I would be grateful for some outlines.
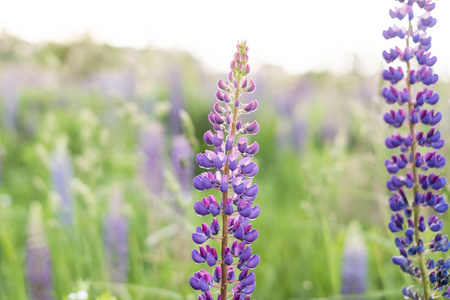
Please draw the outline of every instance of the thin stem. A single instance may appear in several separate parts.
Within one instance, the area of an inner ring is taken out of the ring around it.
[[[228,243],[228,221],[229,217],[225,214],[224,210],[228,197],[228,189],[222,196],[222,233],[221,256],[222,261],[221,264],[222,273],[221,284],[220,289],[221,299],[227,299],[227,295],[228,279],[227,281],[228,273],[228,267],[225,263],[225,249]],[[230,134],[232,138],[232,142],[234,146],[234,142],[236,131],[236,127],[238,111],[238,108],[234,104],[233,116],[233,120],[231,124],[231,130]],[[227,159],[224,170],[224,176],[227,176],[227,178],[230,178],[230,171],[228,161]],[[239,89],[237,88],[235,92],[234,103],[239,99]],[[240,86],[240,75],[237,79],[238,87]],[[233,151],[233,148],[227,154],[228,157]]]
[[[418,168],[416,167],[414,162],[417,148],[416,127],[410,120],[409,127],[412,138],[411,151],[412,166],[413,184],[413,200],[419,189],[419,179]],[[424,253],[418,253],[418,259],[421,277],[421,281],[423,285],[424,295],[424,299],[429,299],[430,297],[429,284],[426,269],[426,265]],[[418,228],[419,223],[420,209],[420,204],[415,204],[413,212],[414,216],[414,239],[417,246],[421,238],[421,234]],[[412,87],[410,81],[410,74],[411,66],[409,60],[407,63],[407,76],[406,80],[407,88],[409,96],[408,105],[409,116],[411,116],[412,111],[414,108],[414,104],[412,98]],[[407,47],[409,47],[409,42],[412,30],[412,25],[410,20],[409,22],[409,27],[407,35],[406,40]]]

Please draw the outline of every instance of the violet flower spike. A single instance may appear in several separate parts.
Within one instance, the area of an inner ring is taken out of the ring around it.
[[[254,135],[259,131],[260,127],[256,121],[243,124],[238,115],[250,113],[258,108],[258,100],[253,100],[245,102],[241,99],[242,94],[252,93],[256,88],[255,82],[247,76],[251,70],[248,64],[248,48],[246,40],[237,44],[237,50],[230,65],[231,70],[226,80],[219,79],[218,84],[218,89],[215,95],[217,100],[208,118],[215,132],[208,130],[203,137],[205,143],[214,149],[197,154],[196,159],[197,164],[206,171],[195,177],[193,181],[194,187],[200,191],[214,189],[220,193],[220,198],[213,195],[204,198],[194,203],[194,209],[198,216],[212,215],[213,219],[211,225],[204,223],[192,234],[192,238],[195,243],[201,245],[208,240],[219,242],[221,246],[205,245],[193,250],[191,255],[195,263],[206,263],[210,267],[214,268],[211,272],[204,270],[195,273],[189,280],[192,287],[203,292],[197,299],[212,299],[215,294],[211,289],[219,288],[217,299],[231,299],[249,299],[256,286],[255,274],[252,270],[258,265],[260,258],[258,254],[253,254],[250,246],[257,238],[259,234],[257,229],[251,227],[250,221],[259,216],[261,208],[253,203],[257,195],[259,189],[257,184],[253,184],[252,179],[259,171],[258,165],[252,161],[253,156],[260,150],[257,142],[250,143],[246,137],[239,137],[239,135]],[[230,245],[230,238],[236,239]],[[230,293],[228,285],[232,285]]]
[[[51,300],[55,299],[53,293],[53,279],[50,250],[46,239],[41,206],[39,202],[32,202],[30,210],[30,214],[28,228],[28,235],[26,251],[26,276],[28,293],[31,299],[38,300]]]
[[[431,38],[426,31],[438,22],[430,15],[435,6],[432,0],[397,0],[403,4],[389,11],[391,17],[405,23],[407,27],[393,26],[383,32],[383,36],[388,39],[397,37],[404,40],[404,44],[382,53],[387,64],[397,61],[396,67],[390,66],[382,72],[382,78],[391,84],[382,90],[382,95],[388,104],[398,103],[403,109],[392,109],[382,117],[385,122],[396,129],[406,125],[409,129],[409,134],[402,136],[396,132],[385,140],[386,147],[390,149],[400,148],[401,154],[392,156],[392,160],[386,160],[385,165],[388,172],[393,174],[386,184],[392,194],[388,202],[393,213],[388,224],[390,231],[396,234],[395,243],[399,250],[401,256],[394,256],[391,261],[399,266],[401,270],[416,278],[422,285],[423,296],[411,287],[403,287],[402,292],[405,299],[435,299],[442,296],[450,299],[449,276],[450,261],[440,257],[436,263],[432,258],[427,260],[425,256],[427,252],[447,252],[450,248],[450,242],[447,235],[442,235],[443,222],[438,215],[448,210],[449,206],[438,192],[446,186],[446,179],[435,172],[445,165],[446,160],[438,151],[445,143],[436,127],[442,118],[442,114],[434,109],[425,106],[425,104],[434,105],[439,101],[439,95],[432,90],[431,86],[436,83],[439,77],[432,69],[438,59],[430,53]],[[421,236],[424,231],[432,232],[434,236],[429,243]],[[430,211],[427,215],[421,211]],[[420,12],[420,16],[413,15]],[[422,147],[420,153],[418,147]],[[441,295],[436,294],[444,291]]]

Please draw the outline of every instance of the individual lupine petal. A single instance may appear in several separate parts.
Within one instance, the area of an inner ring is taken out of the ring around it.
[[[414,300],[419,299],[418,293],[413,291],[411,288],[403,287],[402,290],[403,295],[405,299],[412,299]]]
[[[400,127],[405,119],[406,115],[406,112],[402,109],[401,109],[396,112],[393,110],[392,109],[389,113],[385,113],[384,115],[384,119],[387,124],[391,125],[396,128]]]
[[[439,100],[439,94],[435,93],[434,92],[433,90],[425,88],[424,90],[418,92],[416,98],[416,102],[419,103],[423,103],[419,105],[421,105],[425,102],[431,105],[432,105],[436,104]]]
[[[248,197],[256,197],[256,196],[258,192],[258,186],[259,185],[255,184],[249,187],[249,188],[245,190],[244,194]]]
[[[385,88],[382,89],[382,95],[385,99],[387,103],[392,104],[396,103],[399,99],[400,98],[400,94],[396,88],[392,86],[389,89]]]
[[[223,93],[219,90],[217,90],[216,94],[216,98],[220,101],[224,101],[224,93]],[[226,96],[226,93],[225,94]]]
[[[209,214],[209,210],[202,202],[198,201],[194,203],[194,209],[197,214],[197,215],[201,216],[205,216],[205,215]]]
[[[218,220],[215,217],[212,221],[210,228],[211,229],[211,233],[212,235],[216,235],[220,232],[220,228]]]
[[[394,84],[403,79],[404,73],[403,75],[403,71],[401,67],[399,67],[396,69],[392,67],[389,67],[389,69],[382,72],[382,77],[383,79],[388,81],[392,84]]]
[[[401,56],[402,61],[407,62],[411,59],[412,53],[411,53],[412,51],[410,47],[406,47],[404,52],[400,54]]]
[[[442,297],[449,299],[450,299],[450,286],[449,286],[446,291],[442,294]]]
[[[242,123],[240,119],[236,124],[236,130],[238,130],[239,131],[242,127]]]
[[[422,166],[423,162],[422,157],[420,152],[417,152],[415,156],[414,165],[418,168],[420,168]]]
[[[200,291],[205,292],[209,291],[212,285],[213,281],[212,282],[212,277],[207,271],[202,269],[201,271],[197,272],[191,277],[189,281],[192,287],[196,290],[202,290]]]
[[[231,216],[234,212],[234,210],[232,200],[231,198],[228,198],[226,202],[224,210],[225,214],[228,214],[226,215]]]
[[[398,47],[396,49],[392,49],[392,47],[389,52],[385,51],[383,51],[383,56],[387,63],[393,62],[399,55],[400,51],[400,48],[399,50]]]
[[[427,220],[429,227],[431,231],[437,232],[441,230],[443,226],[443,221],[438,218],[437,216],[433,215],[432,214]]]
[[[247,112],[251,112],[256,110],[258,106],[258,104],[257,100],[252,100],[252,101],[248,103],[248,104],[244,106],[244,111]]]
[[[231,98],[229,97],[228,93],[224,93],[223,97],[223,101],[226,103],[230,103],[231,102]]]
[[[430,245],[430,249],[433,249],[434,252],[438,251],[447,252],[450,247],[450,242],[447,236],[447,235],[442,236],[441,233],[439,233],[431,240]]]
[[[203,223],[201,227],[199,226],[197,227],[196,232],[193,233],[192,236],[193,241],[198,244],[202,244],[210,237],[211,233],[210,227],[207,224]]]
[[[226,247],[225,250],[224,260],[225,264],[229,266],[233,264],[233,260],[230,249],[229,247]]]
[[[210,292],[208,290],[206,293],[199,295],[197,300],[213,300],[213,298]]]
[[[256,134],[259,130],[259,123],[258,125],[257,121],[255,121],[249,124],[244,127],[244,133],[254,135],[252,134]]]
[[[404,185],[405,185],[405,181],[395,176],[393,176],[392,175],[391,180],[387,181],[386,185],[389,190],[394,191],[400,188]]]
[[[413,124],[417,124],[419,120],[418,113],[417,115],[417,110],[415,109],[413,109],[410,114],[409,117],[410,122]]]
[[[244,200],[243,200],[239,203],[238,207],[238,211],[240,215],[244,217],[248,217],[250,216],[252,212],[252,208],[251,204]]]
[[[206,261],[207,252],[204,247],[201,246],[199,247],[200,251],[193,249],[191,256],[194,261],[194,262],[198,263],[202,263]]]
[[[235,293],[233,299],[234,300],[250,300],[251,298],[251,297],[244,294],[242,294],[238,292],[239,293]]]
[[[255,274],[252,272],[249,273],[248,271],[249,271],[248,269],[244,269],[240,274],[239,276],[239,280],[242,284],[244,286],[252,285],[255,281]]]
[[[228,189],[228,177],[227,175],[223,175],[222,178],[220,185],[220,188],[219,188],[222,193],[225,193]]]
[[[431,16],[429,12],[427,12],[421,16],[418,23],[418,29],[426,31],[425,30],[429,27],[433,27],[437,22],[437,20]]]
[[[253,207],[252,210],[251,214],[247,217],[251,220],[253,220],[257,218],[260,214],[260,207],[257,205]]]
[[[426,229],[426,228],[423,215],[421,214],[420,213],[418,225],[418,229],[420,232],[424,232]]]
[[[391,210],[395,212],[403,210],[407,207],[407,203],[397,194],[395,194],[389,198],[389,203]]]
[[[207,263],[210,267],[215,265],[217,263],[218,257],[217,252],[215,248],[211,248],[211,251],[207,253],[206,263],[207,261]]]
[[[237,159],[238,157],[238,153],[234,153],[234,152],[228,155],[229,170],[230,169],[232,171],[236,170],[236,169],[238,165]]]
[[[241,88],[245,89],[247,86],[248,81],[247,77],[242,78],[244,79],[242,83],[241,84]]]
[[[259,151],[259,144],[256,142],[253,143],[247,147],[246,154],[253,156],[254,155]]]
[[[403,230],[403,225],[402,225],[404,221],[403,217],[398,213],[391,215],[391,222],[388,223],[388,228],[394,233]]]
[[[248,86],[244,91],[248,93],[252,93],[256,88],[256,85],[254,81],[252,80],[250,80],[250,82]]]
[[[404,141],[404,138],[399,134],[393,134],[392,136],[385,139],[385,145],[390,149],[392,149],[398,147],[402,145]]]
[[[245,190],[245,185],[243,181],[242,182],[242,177],[234,177],[231,181],[232,187],[235,193],[239,195],[243,194]]]
[[[238,141],[237,145],[239,152],[241,152],[243,155],[246,151],[248,146],[247,143],[247,138],[242,138]]]
[[[440,190],[441,189],[446,185],[446,181],[445,177],[439,177],[439,175],[431,173],[428,177],[429,182],[431,187],[436,190]]]
[[[220,89],[224,91],[225,91],[229,90],[228,86],[221,80],[223,79],[219,79],[218,84],[217,82],[219,89]]]

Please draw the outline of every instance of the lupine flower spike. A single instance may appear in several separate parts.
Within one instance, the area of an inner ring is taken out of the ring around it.
[[[431,16],[431,11],[436,7],[432,0],[397,0],[403,4],[390,11],[391,17],[405,23],[406,27],[393,26],[382,32],[385,39],[398,38],[404,40],[403,45],[383,52],[383,56],[388,64],[396,62],[396,66],[390,66],[382,72],[382,78],[391,85],[382,89],[382,94],[388,104],[398,104],[404,108],[392,110],[384,115],[384,121],[395,128],[406,126],[410,132],[405,135],[396,133],[386,139],[385,144],[390,149],[400,148],[401,153],[385,161],[386,170],[393,176],[387,182],[387,187],[392,193],[388,202],[393,213],[387,228],[396,233],[395,244],[399,250],[400,255],[392,258],[393,263],[398,265],[405,272],[416,278],[422,284],[422,291],[415,290],[411,287],[403,287],[403,295],[405,299],[434,299],[441,297],[450,298],[449,277],[450,260],[440,258],[435,262],[433,258],[425,259],[428,252],[446,252],[450,247],[448,236],[441,233],[443,222],[438,215],[448,210],[448,204],[438,192],[446,185],[446,179],[436,172],[445,165],[446,160],[438,151],[445,143],[436,127],[441,119],[441,113],[429,108],[426,104],[433,106],[439,99],[439,95],[430,87],[438,81],[438,75],[433,73],[432,67],[438,59],[430,53],[431,37],[426,30],[436,25],[436,19]],[[426,230],[432,238],[429,242],[422,235]]]
[[[219,294],[217,299],[249,300],[256,286],[255,275],[251,270],[257,266],[260,260],[259,255],[253,253],[250,245],[258,236],[258,230],[251,227],[250,221],[256,218],[260,213],[260,207],[253,204],[258,191],[258,186],[252,183],[252,178],[258,173],[258,165],[250,160],[258,152],[259,146],[257,142],[249,144],[247,138],[241,136],[256,134],[259,130],[259,126],[256,121],[244,124],[238,119],[239,115],[250,113],[258,108],[257,99],[245,103],[240,99],[242,94],[251,93],[255,90],[255,83],[248,76],[250,69],[248,62],[248,48],[245,41],[237,44],[237,50],[230,66],[231,70],[226,81],[219,80],[216,95],[217,101],[208,117],[215,133],[210,130],[204,134],[204,143],[215,148],[198,154],[196,160],[200,167],[209,170],[193,178],[193,186],[200,191],[214,189],[220,192],[220,200],[213,195],[203,198],[194,204],[194,210],[200,216],[211,214],[213,218],[211,224],[204,223],[196,229],[192,236],[193,241],[198,244],[202,244],[209,240],[218,241],[220,249],[210,245],[200,246],[192,251],[192,259],[198,264],[202,263],[214,268],[212,272],[203,269],[195,273],[190,279],[190,283],[193,288],[202,292],[198,300],[213,300],[211,288],[219,288]],[[229,293],[229,285],[233,285]]]
[[[127,217],[123,214],[124,202],[123,195],[120,189],[115,188],[109,205],[109,212],[104,221],[104,241],[105,255],[110,275],[110,280],[113,282],[126,282],[128,275],[128,236],[129,226]]]
[[[28,293],[31,300],[54,300],[53,291],[52,272],[50,251],[46,240],[44,226],[42,216],[42,209],[39,202],[32,202],[30,209],[30,217],[28,227],[28,236],[26,254],[26,275],[28,286]]]

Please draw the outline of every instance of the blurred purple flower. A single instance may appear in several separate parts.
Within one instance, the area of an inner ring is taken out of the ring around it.
[[[94,74],[87,79],[84,83],[84,87],[88,89],[95,90],[99,90],[107,96],[119,97],[126,100],[132,99],[135,96],[137,83],[137,78],[136,74],[132,71],[110,71],[106,72],[102,72]]]
[[[365,293],[367,289],[367,276],[368,272],[367,265],[367,249],[363,239],[357,230],[350,230],[346,239],[344,246],[341,275],[341,292],[343,295],[356,295]],[[347,299],[344,296],[343,299]],[[357,299],[363,299],[362,297]]]
[[[28,226],[28,236],[26,252],[26,274],[29,297],[33,300],[54,300],[53,293],[52,272],[50,251],[45,238],[44,228],[42,222],[42,213],[40,203],[32,203],[30,210],[30,216]]]
[[[178,135],[173,137],[172,142],[172,146],[171,151],[172,165],[174,169],[176,177],[181,187],[182,192],[186,195],[190,195],[191,187],[191,182],[190,178],[192,178],[194,171],[194,166],[192,162],[193,151],[191,146],[187,138],[183,135]]]
[[[53,188],[59,197],[60,200],[59,205],[59,212],[61,221],[65,224],[71,224],[74,218],[72,197],[71,193],[70,182],[73,176],[72,166],[71,159],[66,150],[59,149],[54,151],[50,158],[50,169]]]
[[[164,166],[165,136],[163,127],[158,123],[154,122],[145,128],[141,134],[140,150],[144,157],[144,161],[140,166],[140,171],[145,184],[151,194],[160,197],[162,196],[164,189]]]
[[[178,135],[182,134],[182,121],[180,116],[180,112],[184,109],[184,103],[182,85],[182,80],[180,72],[178,69],[173,69],[170,73],[169,83],[170,85],[169,95],[171,106],[169,114],[169,127],[172,135]]]
[[[105,255],[110,275],[110,280],[113,282],[126,282],[128,275],[128,219],[123,214],[124,199],[120,190],[115,189],[111,198],[109,207],[109,211],[104,221],[104,239]]]

